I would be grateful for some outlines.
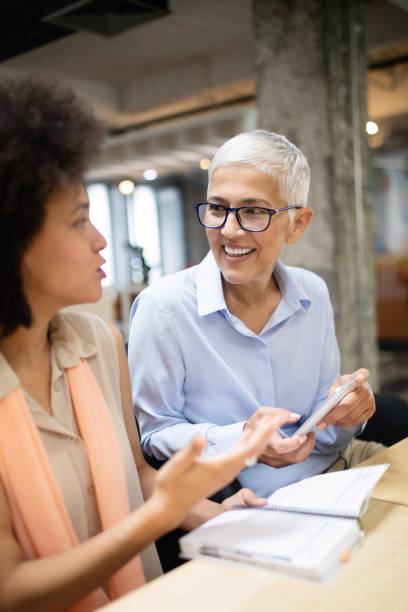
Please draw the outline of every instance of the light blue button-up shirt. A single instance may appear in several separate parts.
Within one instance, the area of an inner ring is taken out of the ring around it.
[[[141,432],[141,440],[144,451],[158,459],[166,459],[189,442],[195,433],[201,432],[208,440],[206,452],[210,454],[230,448],[239,440],[245,422],[262,405],[281,407],[302,414],[301,423],[326,399],[329,387],[339,377],[339,353],[334,331],[332,310],[326,285],[320,277],[304,269],[285,266],[278,261],[274,273],[283,298],[259,335],[255,334],[239,319],[229,312],[224,299],[220,272],[210,251],[199,265],[159,279],[139,295],[132,307],[129,343],[129,360],[134,408]],[[277,488],[324,471],[347,445],[359,427],[341,428],[331,426],[317,434],[315,449],[304,462],[279,469],[259,464],[245,470],[239,475],[240,482],[262,496],[268,495]],[[290,434],[298,427],[293,425],[282,427]]]

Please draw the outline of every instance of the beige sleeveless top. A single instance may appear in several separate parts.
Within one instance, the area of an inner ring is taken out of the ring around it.
[[[51,399],[52,415],[48,414],[41,406],[22,389],[27,403],[39,432],[64,498],[73,526],[80,542],[85,541],[100,531],[101,527],[86,449],[80,437],[72,406],[65,368],[77,365],[81,357],[87,360],[102,391],[116,427],[124,457],[130,505],[131,511],[142,504],[143,500],[137,472],[124,423],[121,404],[119,364],[115,340],[107,324],[101,319],[89,313],[59,313],[52,319],[50,327],[51,355]],[[151,545],[141,553],[146,579],[150,580],[160,575],[162,571],[155,546]],[[0,352],[0,398],[21,384]]]

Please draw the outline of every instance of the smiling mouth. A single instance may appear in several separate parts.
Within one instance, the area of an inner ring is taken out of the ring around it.
[[[253,248],[231,248],[224,245],[224,250],[227,255],[230,256],[236,257],[246,255],[256,250]]]

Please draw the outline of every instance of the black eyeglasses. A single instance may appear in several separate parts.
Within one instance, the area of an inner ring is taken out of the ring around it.
[[[254,206],[246,206],[235,208],[231,208],[218,204],[205,202],[196,204],[194,206],[196,210],[199,221],[201,225],[207,228],[222,228],[226,222],[228,214],[234,212],[241,228],[246,231],[257,232],[265,231],[269,227],[272,217],[277,213],[291,209],[299,209],[303,206],[293,205],[277,209],[272,209]]]

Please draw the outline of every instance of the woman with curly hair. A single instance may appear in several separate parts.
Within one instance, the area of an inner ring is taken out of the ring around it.
[[[188,529],[233,505],[265,503],[247,490],[219,505],[204,499],[228,483],[264,449],[272,432],[290,418],[286,410],[272,410],[254,430],[247,430],[232,450],[205,459],[199,456],[206,442],[198,435],[157,472],[143,461],[132,411],[126,356],[119,332],[91,314],[59,312],[66,306],[100,299],[105,240],[89,220],[89,203],[81,178],[100,145],[103,132],[91,112],[80,103],[69,89],[54,80],[34,77],[0,82],[0,245],[2,268],[0,311],[0,610],[94,610],[161,573],[153,542],[163,534],[181,524]]]

